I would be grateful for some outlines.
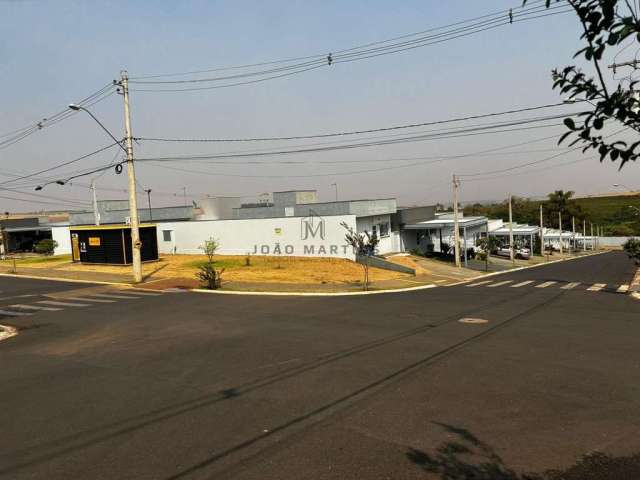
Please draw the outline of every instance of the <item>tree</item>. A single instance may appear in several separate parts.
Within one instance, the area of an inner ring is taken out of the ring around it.
[[[570,100],[587,103],[591,106],[577,116],[582,120],[577,124],[573,118],[565,118],[564,123],[568,130],[559,139],[559,144],[568,138],[573,138],[569,146],[580,144],[583,152],[593,149],[598,151],[601,163],[608,156],[612,162],[620,161],[620,169],[629,161],[636,161],[640,152],[635,151],[640,145],[640,141],[629,143],[620,140],[614,141],[609,138],[614,135],[602,135],[602,129],[610,120],[626,129],[640,130],[640,100],[634,92],[637,81],[630,81],[628,88],[624,88],[621,81],[614,89],[605,81],[602,62],[603,56],[608,49],[619,46],[629,38],[640,43],[640,20],[628,0],[566,0],[578,16],[583,32],[581,36],[585,46],[576,52],[575,57],[584,56],[585,60],[591,63],[595,72],[595,76],[588,76],[579,68],[573,65],[552,71],[553,89],[558,89],[563,96],[567,94]],[[546,0],[546,7],[551,6],[552,0]]]
[[[208,289],[216,289],[221,287],[221,276],[225,269],[219,269],[215,268],[215,264],[214,257],[219,247],[218,241],[212,237],[207,240],[198,248],[202,249],[207,257],[207,261],[205,264],[198,266],[199,270],[196,274],[196,277],[203,282]]]
[[[35,246],[35,251],[40,254],[47,255],[54,255],[55,250],[58,246],[58,242],[54,240],[50,239],[41,239]]]
[[[640,240],[631,238],[622,246],[624,250],[630,258],[634,260],[637,265],[640,265]]]
[[[345,237],[346,242],[353,247],[358,261],[363,265],[364,271],[364,290],[368,290],[369,280],[369,257],[375,254],[375,251],[379,242],[379,239],[375,232],[370,233],[366,231],[362,234],[355,232],[346,222],[342,222],[341,226],[347,230]]]

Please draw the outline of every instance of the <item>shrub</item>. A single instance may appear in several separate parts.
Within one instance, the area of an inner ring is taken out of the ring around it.
[[[640,240],[633,238],[628,239],[623,246],[624,250],[630,258],[634,260],[636,264],[640,265]]]
[[[203,282],[205,287],[209,289],[217,289],[221,287],[221,276],[225,269],[216,269],[215,266],[214,256],[220,244],[214,238],[210,238],[203,243],[200,247],[204,252],[207,257],[207,262],[197,268],[200,270],[196,273],[196,277]]]
[[[55,250],[58,246],[58,244],[55,240],[49,239],[41,239],[35,246],[35,251],[40,254],[47,255],[53,255]]]

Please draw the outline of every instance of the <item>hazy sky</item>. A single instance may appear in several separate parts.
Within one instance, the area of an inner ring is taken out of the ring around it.
[[[92,1],[0,0],[0,134],[28,125],[101,88],[125,69],[133,75],[188,71],[251,63],[334,51],[447,24],[520,5],[520,0],[304,1]],[[424,122],[557,102],[560,96],[551,90],[550,69],[568,64],[578,47],[578,28],[574,15],[560,15],[507,26],[439,44],[357,62],[334,65],[293,76],[247,86],[191,92],[131,93],[134,136],[207,138],[305,135]],[[182,187],[191,195],[250,195],[287,189],[317,189],[322,200],[333,200],[335,182],[341,198],[397,197],[400,204],[450,203],[451,174],[493,171],[554,155],[555,137],[493,155],[471,156],[434,163],[406,166],[414,162],[387,159],[467,154],[552,136],[564,130],[560,127],[279,157],[259,157],[260,165],[243,163],[172,162],[169,166],[207,173],[189,173],[141,163],[136,167],[140,185],[152,189],[154,205],[182,204]],[[554,189],[572,189],[583,195],[612,191],[615,182],[640,190],[640,170],[635,163],[618,172],[617,165],[592,160],[556,167],[581,158],[579,153],[571,153],[508,177],[462,183],[461,200],[467,201],[504,198],[509,191],[520,196],[541,196]],[[0,151],[0,181],[11,179],[6,173],[30,173],[77,157],[109,143],[109,139],[89,117],[81,113]],[[262,148],[290,148],[323,140],[260,144],[153,144],[145,142],[135,146],[136,157],[235,151]],[[91,109],[119,137],[123,135],[122,97],[115,94]],[[126,183],[126,176],[108,171],[97,180],[99,198],[125,198]],[[88,201],[89,190],[74,183],[70,186],[50,185],[41,192],[46,195]],[[77,169],[110,163],[117,151],[113,149],[79,163]],[[0,198],[0,211],[33,210],[34,204]],[[577,108],[569,107],[528,114],[545,115]],[[18,192],[0,191],[0,195],[32,199]],[[638,48],[630,47],[620,58],[632,57]],[[270,163],[276,160],[307,162],[287,165]],[[357,136],[323,141],[358,141]],[[33,185],[19,188],[34,194]],[[370,169],[377,172],[344,174]],[[519,114],[502,120],[523,118]],[[61,169],[62,175],[76,168]]]

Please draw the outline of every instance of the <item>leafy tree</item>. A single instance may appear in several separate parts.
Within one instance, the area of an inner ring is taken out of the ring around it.
[[[58,246],[58,242],[54,240],[50,239],[41,239],[35,246],[35,251],[40,254],[47,255],[54,255],[55,250]]]
[[[565,118],[564,123],[568,130],[560,137],[559,144],[568,138],[573,138],[569,146],[580,144],[583,152],[593,149],[598,151],[601,163],[608,156],[612,162],[620,161],[620,169],[630,160],[636,161],[640,152],[637,151],[640,141],[630,142],[610,140],[611,135],[603,135],[602,130],[607,122],[612,121],[623,127],[640,131],[640,100],[634,92],[637,81],[630,81],[628,88],[623,88],[621,82],[613,89],[604,79],[602,59],[608,49],[617,47],[630,37],[640,42],[640,21],[628,0],[566,0],[576,13],[584,31],[581,36],[584,46],[575,53],[574,57],[584,56],[586,61],[591,63],[595,72],[595,76],[590,76],[574,65],[552,71],[553,87],[573,100],[587,103],[592,106],[578,116],[582,119],[578,124],[571,118]],[[551,6],[552,0],[546,0],[546,7]]]
[[[640,240],[631,238],[622,246],[624,250],[630,258],[634,260],[637,265],[640,265]]]
[[[345,237],[346,242],[353,247],[354,251],[364,269],[364,282],[363,286],[364,290],[368,290],[369,280],[369,257],[375,254],[375,251],[379,242],[379,238],[375,232],[371,233],[365,231],[363,234],[355,232],[346,222],[342,222],[341,226],[347,230]]]
[[[225,269],[217,269],[215,266],[215,262],[214,257],[219,247],[219,242],[212,237],[207,240],[198,248],[202,249],[207,257],[207,262],[199,267],[199,271],[196,273],[196,277],[203,282],[208,289],[217,289],[221,287],[221,277]]]

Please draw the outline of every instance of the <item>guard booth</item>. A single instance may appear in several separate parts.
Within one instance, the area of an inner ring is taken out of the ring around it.
[[[74,262],[97,264],[127,265],[132,263],[131,227],[127,225],[115,225],[95,226],[86,226],[70,227],[70,231],[72,250],[72,258]],[[156,231],[156,225],[144,224],[139,226],[140,238],[142,243],[141,258],[143,262],[154,261],[158,260],[158,251]]]

